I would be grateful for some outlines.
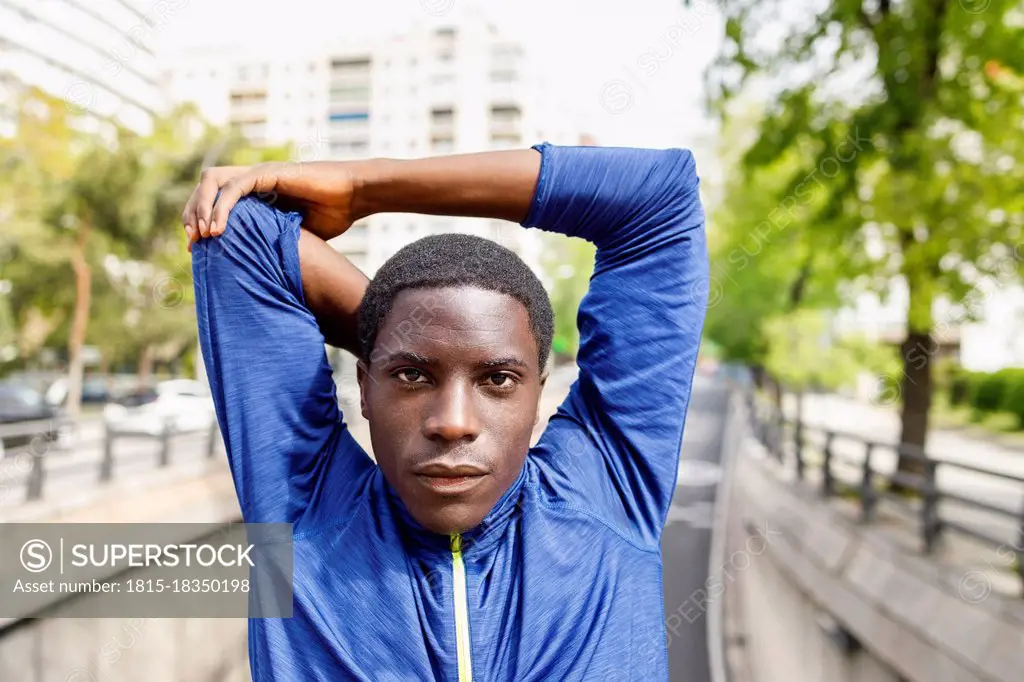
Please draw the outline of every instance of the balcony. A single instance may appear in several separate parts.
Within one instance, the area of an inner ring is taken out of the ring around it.
[[[434,135],[431,140],[431,148],[433,152],[443,154],[453,153],[455,150],[455,140],[453,135],[440,136]]]
[[[492,135],[506,136],[513,135],[519,135],[521,131],[522,123],[520,119],[512,119],[508,120],[492,120],[489,129]]]

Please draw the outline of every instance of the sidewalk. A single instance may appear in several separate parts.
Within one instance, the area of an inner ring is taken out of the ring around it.
[[[826,425],[832,428],[862,435],[883,442],[898,443],[900,431],[900,418],[898,413],[892,410],[833,394],[807,394],[804,400],[804,418],[809,424]],[[1024,476],[1024,448],[1016,448],[969,436],[957,431],[933,429],[929,434],[926,450],[930,454],[938,458],[991,469],[1013,475]],[[795,396],[787,395],[783,405],[790,416],[795,413]]]
[[[940,465],[936,478],[940,490],[999,507],[1015,514],[1014,518],[995,514],[950,500],[943,500],[940,511],[946,517],[1002,539],[1012,548],[1020,543],[1021,528],[1024,523],[1024,483]],[[880,443],[894,445],[899,442],[900,424],[899,415],[890,410],[833,394],[807,394],[804,399],[804,423],[811,428],[825,428]],[[1024,478],[1024,451],[968,437],[956,432],[932,430],[925,449],[935,459],[978,467],[985,470]],[[896,471],[897,454],[890,448],[877,448],[871,456],[874,470],[886,474]],[[833,450],[841,456],[854,462],[863,462],[864,445],[848,439],[836,439]],[[787,395],[783,403],[788,417],[795,415],[795,396]],[[837,464],[838,473],[854,477],[853,482],[857,481],[860,473],[852,467],[842,467]]]

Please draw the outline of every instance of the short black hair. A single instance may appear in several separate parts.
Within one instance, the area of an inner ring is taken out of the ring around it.
[[[538,347],[540,372],[544,371],[551,348],[554,324],[554,316],[549,296],[534,272],[511,250],[491,240],[466,234],[447,233],[424,237],[403,247],[383,264],[369,284],[358,310],[358,338],[362,361],[369,363],[379,332],[399,293],[408,289],[427,289],[460,286],[470,286],[506,294],[521,302],[527,309],[533,335]]]

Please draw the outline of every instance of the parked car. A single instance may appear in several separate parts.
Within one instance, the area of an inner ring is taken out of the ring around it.
[[[111,400],[110,391],[108,387],[112,380],[100,375],[83,376],[81,396],[81,404],[102,404]],[[46,390],[46,400],[55,405],[63,405],[67,397],[68,390],[67,377],[62,375],[51,382]]]
[[[211,427],[215,418],[214,404],[208,388],[199,381],[185,379],[161,381],[153,386],[136,387],[120,394],[104,406],[103,416],[106,427],[115,432],[143,433],[158,436],[166,429],[173,433],[204,430]]]
[[[34,439],[42,438],[60,448],[67,447],[71,442],[73,431],[72,424],[62,409],[48,402],[43,392],[33,384],[12,380],[0,381],[0,423],[3,427],[1,432],[8,435],[0,436],[0,440],[6,450],[30,445]],[[10,433],[19,423],[42,421],[47,421],[43,428],[26,430],[22,433]]]

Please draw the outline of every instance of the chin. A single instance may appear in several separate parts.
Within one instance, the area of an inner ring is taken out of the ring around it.
[[[445,535],[465,532],[478,526],[483,520],[484,516],[474,510],[466,509],[464,505],[452,504],[441,510],[435,510],[430,513],[415,515],[416,520],[424,527],[432,532]]]

